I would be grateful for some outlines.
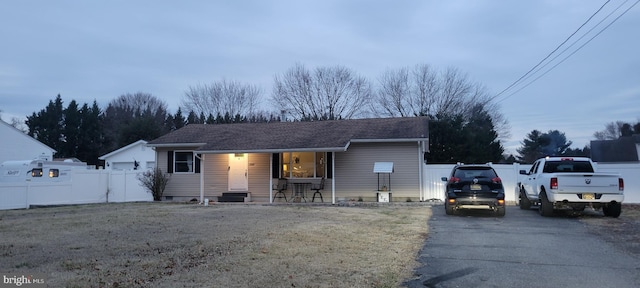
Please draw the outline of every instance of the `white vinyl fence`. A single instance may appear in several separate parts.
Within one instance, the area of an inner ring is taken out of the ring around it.
[[[153,196],[143,188],[136,176],[144,171],[88,170],[72,170],[71,180],[62,182],[40,183],[27,181],[23,182],[0,183],[0,210],[28,208],[35,205],[56,205],[122,202],[153,201]]]
[[[597,163],[596,166],[597,171],[606,172],[616,172],[620,174],[624,180],[625,187],[624,191],[625,197],[624,203],[640,203],[640,163],[620,164],[607,164]],[[424,184],[425,200],[437,200],[444,201],[445,197],[445,182],[441,181],[441,177],[448,177],[455,164],[428,164],[424,171],[426,180]],[[525,165],[514,163],[516,164],[493,164],[493,167],[502,180],[505,189],[506,199],[508,203],[515,204],[517,200],[517,184],[521,175],[519,175],[519,170],[524,170],[528,171],[531,167],[529,164]]]

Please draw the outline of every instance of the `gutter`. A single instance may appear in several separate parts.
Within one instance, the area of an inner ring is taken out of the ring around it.
[[[166,147],[187,147],[202,146],[208,144],[206,143],[173,143],[169,144],[146,144],[147,147],[161,147],[159,148]]]

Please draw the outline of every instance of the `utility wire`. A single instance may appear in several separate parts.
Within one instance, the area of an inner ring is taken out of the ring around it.
[[[636,5],[640,2],[640,0],[638,0],[628,8],[613,20],[596,34],[583,44],[559,62],[546,71],[541,75],[529,82],[524,86],[507,96],[499,100],[495,103],[500,103],[509,98],[530,85],[548,73],[580,50],[607,29]]]
[[[620,8],[626,4],[630,0],[626,0],[622,3],[596,24],[590,29],[577,39],[570,45],[564,49],[558,54],[553,57],[553,58],[543,65],[539,67],[532,73],[526,77],[521,80],[524,81],[530,78],[535,74],[536,74],[541,70],[546,67],[562,55],[568,50],[575,45],[581,40],[588,35],[599,26],[612,15],[617,12]],[[536,78],[537,79],[540,77]]]
[[[608,0],[597,10],[581,25],[559,45],[545,57],[540,61],[533,67],[523,75],[507,87],[497,94],[489,99],[488,101],[491,101],[496,98],[503,94],[508,90],[515,86],[534,70],[539,66],[545,61],[561,47],[567,42],[583,27],[608,4],[611,0]]]

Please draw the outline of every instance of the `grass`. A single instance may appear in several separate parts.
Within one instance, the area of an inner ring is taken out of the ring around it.
[[[396,287],[412,276],[413,270],[418,264],[415,259],[427,236],[427,221],[431,214],[430,208],[418,203],[410,205],[386,205],[379,207],[356,207],[285,205],[213,205],[206,207],[190,204],[146,203],[124,203],[41,208],[26,210],[0,211],[0,230],[4,236],[0,240],[0,271],[7,273],[45,273],[50,287],[200,287],[204,286],[237,287]]]

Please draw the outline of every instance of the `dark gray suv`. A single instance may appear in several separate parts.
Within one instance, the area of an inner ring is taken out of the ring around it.
[[[460,209],[489,209],[495,212],[497,216],[505,216],[505,197],[504,188],[501,180],[490,164],[482,165],[475,164],[471,165],[458,164],[453,168],[449,178],[443,176],[442,180],[447,182],[446,189],[445,210],[447,215],[455,214]]]

